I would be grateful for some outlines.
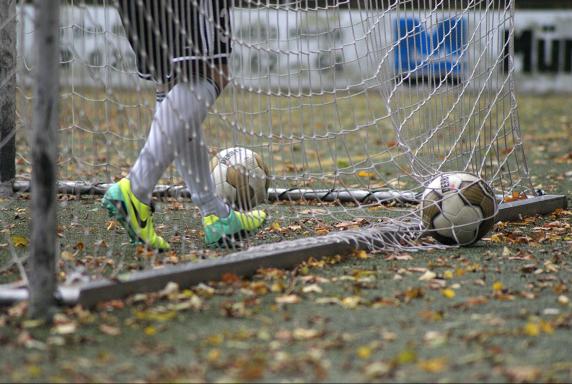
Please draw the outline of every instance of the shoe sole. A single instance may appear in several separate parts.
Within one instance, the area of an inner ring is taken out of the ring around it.
[[[238,232],[231,235],[224,235],[218,240],[214,242],[209,243],[205,244],[210,248],[241,248],[240,241],[244,239],[250,235],[255,233],[258,231],[246,231],[242,230]]]

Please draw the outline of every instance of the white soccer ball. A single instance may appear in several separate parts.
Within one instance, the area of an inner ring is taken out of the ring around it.
[[[483,180],[472,174],[460,172],[452,172],[443,174],[432,180],[423,193],[421,209],[422,213],[422,220],[425,227],[434,238],[445,245],[458,245],[465,246],[473,244],[489,232],[493,227],[498,209],[497,202],[492,188]]]
[[[260,155],[246,148],[240,147],[233,147],[220,151],[211,161],[210,167],[212,176],[215,184],[217,195],[235,208],[243,210],[249,210],[258,204],[266,201],[269,184],[269,172]]]

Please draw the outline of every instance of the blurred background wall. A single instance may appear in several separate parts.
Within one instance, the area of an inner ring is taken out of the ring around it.
[[[353,20],[361,20],[355,14],[361,8],[357,0],[349,3],[351,9],[336,12],[334,19],[324,13],[305,12],[304,17],[290,17],[269,7],[263,10],[245,9],[233,12],[233,35],[248,44],[235,46],[231,63],[234,76],[247,86],[281,88],[285,80],[294,81],[304,87],[320,84],[321,89],[364,87],[375,75],[377,56],[373,57],[368,51],[373,44],[367,41],[366,23],[355,25]],[[85,0],[85,6],[63,7],[61,36],[62,40],[61,57],[63,70],[68,72],[61,79],[80,86],[146,87],[134,73],[135,58],[125,37],[119,16],[108,0]],[[572,92],[572,0],[516,0],[514,50],[517,90],[537,93],[560,92]],[[422,56],[422,61],[438,62],[430,69],[423,67],[418,69],[419,77],[425,76],[424,71],[434,73],[449,70],[462,81],[464,68],[456,63],[455,51],[461,51],[463,42],[475,27],[471,19],[452,13],[441,13],[432,27],[422,24],[428,41],[435,34],[436,25],[445,26],[457,37],[459,46],[436,47],[437,55],[450,55],[449,61],[434,57]],[[32,52],[33,8],[27,5],[20,8],[19,47],[21,74],[30,69]],[[383,41],[375,42],[380,46],[396,44],[392,39],[407,37],[406,24],[419,22],[414,15],[393,15],[385,20],[387,30],[392,30]],[[404,56],[396,49],[385,70],[397,77],[416,66],[424,52],[417,52],[410,57]],[[499,42],[496,52],[491,52],[491,57],[498,56],[498,52],[509,37],[506,30],[494,31]],[[301,46],[312,54],[299,55],[281,53],[286,51],[295,52]],[[336,0],[305,0],[302,4],[330,3]],[[467,0],[458,0],[450,3],[459,4]],[[333,25],[339,25],[338,30],[331,30]],[[267,23],[268,19],[273,20],[272,26]]]

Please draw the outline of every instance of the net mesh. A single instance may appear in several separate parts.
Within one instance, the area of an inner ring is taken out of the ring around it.
[[[436,245],[421,236],[419,197],[430,181],[444,171],[464,171],[478,175],[492,185],[495,194],[532,193],[519,128],[513,80],[512,48],[514,0],[437,0],[291,1],[269,2],[219,0],[228,16],[213,15],[203,0],[182,1],[192,12],[201,30],[186,37],[193,44],[200,37],[209,43],[232,47],[226,78],[228,84],[211,109],[203,127],[211,154],[237,145],[259,153],[269,170],[270,191],[268,200],[259,205],[271,216],[265,229],[243,241],[240,246],[280,247],[284,239],[312,242],[312,237],[338,232],[341,240],[362,235],[359,228],[383,228],[396,236],[366,237],[374,249],[418,248]],[[173,253],[158,255],[140,248],[127,248],[125,231],[104,216],[92,198],[79,196],[80,190],[92,195],[128,174],[144,144],[155,114],[155,84],[137,74],[137,54],[133,51],[117,9],[117,0],[82,1],[66,0],[62,2],[61,28],[61,65],[59,178],[62,189],[72,193],[60,197],[62,278],[73,279],[83,267],[89,276],[112,275],[125,271],[211,257],[225,252],[205,249],[201,239],[200,215],[185,193],[185,187],[174,166],[167,169],[159,183],[158,228],[173,245]],[[25,131],[31,121],[34,8],[22,3],[17,9],[18,27],[17,150],[17,181],[29,181],[30,165]],[[201,67],[219,71],[213,61],[189,50]],[[13,269],[16,252],[5,252],[3,265]],[[158,29],[154,35],[160,47],[169,37]],[[145,8],[147,1],[133,1],[133,6]],[[175,9],[164,7],[167,15]]]

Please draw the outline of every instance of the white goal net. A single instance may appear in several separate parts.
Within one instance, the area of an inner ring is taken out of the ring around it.
[[[246,240],[244,246],[280,247],[284,239],[316,241],[313,237],[337,232],[342,240],[378,226],[398,230],[402,235],[372,239],[372,246],[395,248],[431,245],[422,239],[418,201],[427,183],[444,171],[463,171],[478,175],[490,183],[498,197],[532,192],[519,127],[513,77],[512,51],[514,0],[280,0],[258,1],[220,0],[229,14],[218,18],[210,12],[205,0],[180,0],[195,11],[202,39],[230,46],[228,84],[211,109],[203,127],[211,154],[237,145],[257,152],[269,169],[269,199],[259,205],[271,216],[264,229]],[[141,257],[141,250],[126,251],[126,231],[108,221],[97,205],[77,195],[80,191],[96,194],[128,173],[147,137],[155,111],[155,85],[137,74],[137,57],[130,44],[114,0],[64,0],[61,12],[61,77],[58,176],[62,190],[72,194],[61,197],[61,248],[67,272],[83,263],[98,273],[114,273],[142,267],[125,254],[145,259],[144,268],[217,254],[205,249],[200,236],[200,216],[188,198],[183,182],[173,165],[158,183],[157,229],[173,244],[175,252],[167,256]],[[23,186],[31,174],[25,133],[31,119],[34,15],[33,6],[22,3],[18,8],[17,181]],[[203,67],[214,69],[213,60],[197,58]],[[79,251],[94,258],[87,262],[76,256]],[[133,6],[145,7],[148,1],[132,0]],[[155,38],[169,38],[157,32]],[[217,20],[229,20],[225,26]]]

